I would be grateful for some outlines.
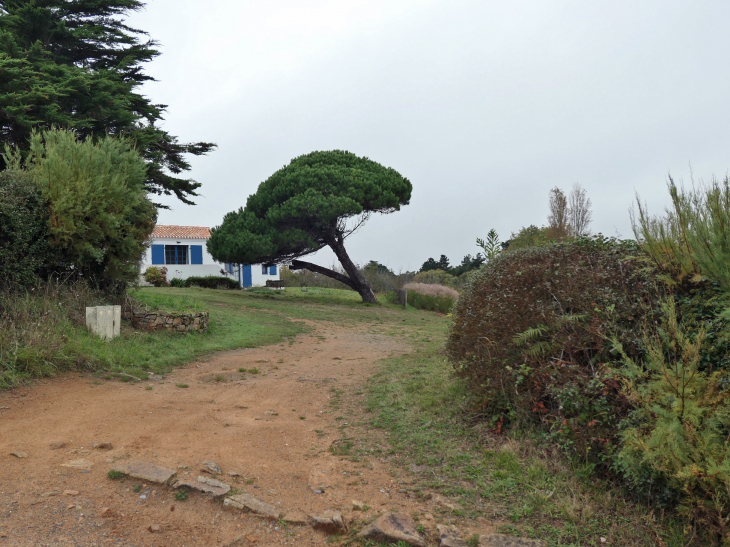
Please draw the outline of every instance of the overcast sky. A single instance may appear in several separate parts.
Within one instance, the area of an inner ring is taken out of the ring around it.
[[[169,105],[164,128],[184,141],[214,141],[220,146],[214,153],[193,160],[192,177],[204,185],[194,208],[170,199],[171,211],[161,211],[159,224],[217,226],[226,212],[240,208],[263,180],[297,156],[316,150],[344,149],[396,169],[413,183],[412,203],[393,215],[375,217],[349,241],[348,249],[355,262],[378,261],[398,270],[416,270],[428,257],[446,254],[453,264],[478,251],[474,241],[495,227],[503,240],[522,226],[546,224],[548,190],[557,185],[568,191],[576,181],[585,187],[593,203],[593,232],[631,236],[629,212],[636,191],[657,214],[667,205],[666,177],[705,179],[726,174],[730,164],[730,32],[730,1],[655,1],[327,0],[249,1],[245,0],[150,0],[146,9],[127,20],[160,42],[162,55],[147,65],[146,72],[160,80],[142,89],[153,101]],[[329,266],[334,255],[320,251],[312,260]]]

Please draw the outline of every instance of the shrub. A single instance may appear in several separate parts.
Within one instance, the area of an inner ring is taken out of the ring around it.
[[[424,309],[430,311],[434,311],[446,314],[450,311],[458,297],[458,292],[451,288],[436,284],[410,283],[403,286],[408,292],[408,304],[418,309]]]
[[[611,452],[619,422],[633,406],[621,390],[621,374],[610,364],[615,355],[609,334],[622,341],[624,351],[632,358],[640,358],[643,352],[640,325],[656,306],[661,293],[655,285],[646,259],[636,258],[640,251],[635,244],[596,237],[569,243],[527,248],[500,254],[484,266],[465,289],[454,308],[454,322],[446,349],[458,375],[466,379],[475,399],[474,411],[484,419],[507,420],[532,416],[542,421],[559,444],[584,456],[590,451],[598,456]]]
[[[124,138],[108,137],[95,141],[91,138],[79,142],[73,132],[55,129],[32,135],[28,157],[23,161],[20,150],[6,148],[5,159],[12,169],[25,170],[38,186],[48,206],[48,239],[50,248],[60,255],[55,267],[91,279],[105,287],[137,279],[141,257],[156,220],[156,209],[148,197],[144,186],[147,175],[146,165],[137,151]]]
[[[455,277],[443,270],[437,269],[435,270],[429,270],[420,272],[415,275],[413,279],[413,283],[426,284],[436,284],[449,286],[453,284]]]
[[[16,171],[0,171],[0,280],[6,283],[20,285],[31,285],[50,261],[50,253],[48,245],[48,235],[46,202],[42,196],[40,190],[27,173]]]
[[[706,341],[704,328],[687,330],[678,320],[674,300],[670,298],[662,307],[662,320],[645,335],[646,358],[639,362],[626,355],[619,341],[615,342],[623,358],[626,392],[636,409],[629,417],[621,434],[622,444],[617,456],[619,467],[637,488],[643,488],[646,475],[657,477],[680,501],[680,510],[702,529],[730,541],[730,532],[726,524],[730,518],[730,446],[727,441],[730,430],[730,394],[727,390],[729,372],[725,369],[702,369],[702,354]]]
[[[455,290],[449,287],[437,284],[430,284],[414,282],[403,285],[406,290],[415,292],[421,295],[433,296],[452,299],[452,301],[456,301],[460,294]]]
[[[166,277],[168,271],[166,267],[149,266],[145,271],[144,277],[147,282],[152,284],[156,287],[160,287],[169,286]]]
[[[215,276],[197,277],[193,276],[186,279],[186,286],[196,286],[204,288],[237,290],[241,289],[241,285],[235,280],[229,277]]]
[[[706,278],[717,280],[726,291],[730,291],[730,206],[730,177],[726,177],[721,183],[714,178],[709,184],[695,186],[690,190],[677,186],[673,179],[669,176],[668,187],[672,202],[672,206],[663,218],[650,217],[645,207],[638,202],[638,218],[632,214],[634,233],[644,249],[655,261],[658,267],[668,272],[680,280],[700,275]]]
[[[181,278],[174,278],[169,281],[170,286],[173,287],[179,288],[183,288],[188,286],[186,280]]]

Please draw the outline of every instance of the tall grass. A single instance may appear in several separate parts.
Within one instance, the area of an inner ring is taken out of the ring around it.
[[[445,286],[436,284],[414,283],[409,283],[403,286],[408,292],[408,304],[418,309],[422,309],[447,314],[451,309],[458,298],[459,294],[456,290]]]
[[[85,308],[90,305],[121,304],[92,289],[84,282],[67,284],[51,281],[25,289],[7,289],[0,291],[0,389],[14,386],[30,378],[53,375],[60,368],[77,364],[73,357],[63,351],[68,340],[67,333],[74,325],[82,326],[85,322]]]
[[[713,178],[709,184],[693,184],[689,190],[679,185],[669,176],[668,187],[672,202],[671,207],[666,209],[664,217],[652,217],[638,199],[638,216],[632,212],[632,224],[637,239],[648,254],[655,260],[659,267],[682,279],[698,275],[718,281],[725,290],[730,290],[730,178],[726,177],[722,182]]]

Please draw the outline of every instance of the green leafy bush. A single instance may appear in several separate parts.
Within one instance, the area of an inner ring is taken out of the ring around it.
[[[28,155],[24,158],[19,149],[5,148],[5,159],[11,169],[26,171],[39,188],[48,206],[48,242],[51,249],[59,255],[55,267],[92,280],[105,287],[137,279],[140,260],[156,221],[156,209],[148,197],[144,186],[147,175],[145,163],[136,150],[124,138],[106,137],[96,141],[90,138],[80,142],[73,132],[55,129],[32,134]]]
[[[188,286],[186,280],[181,278],[174,278],[169,281],[169,285],[172,287],[181,288],[187,287]]]
[[[205,288],[217,289],[240,290],[241,286],[236,280],[228,277],[216,276],[212,276],[198,277],[195,276],[189,277],[185,280],[187,287],[194,286]]]
[[[36,281],[42,269],[48,266],[51,256],[48,244],[47,204],[38,187],[27,173],[17,170],[0,172],[0,279],[0,283],[7,283],[15,285],[28,285]]]
[[[149,266],[145,271],[144,277],[147,282],[152,284],[157,287],[169,286],[166,277],[168,271],[166,267]]]
[[[656,306],[662,292],[654,284],[647,260],[639,258],[640,250],[635,244],[596,237],[571,243],[525,248],[496,256],[473,277],[454,307],[454,323],[447,346],[447,351],[458,375],[466,379],[475,399],[473,410],[484,419],[507,421],[531,416],[542,422],[559,445],[583,455],[595,454],[597,463],[612,450],[619,422],[633,407],[621,389],[622,374],[611,365],[616,353],[607,337],[611,334],[621,340],[626,354],[639,360],[643,351],[641,325]]]

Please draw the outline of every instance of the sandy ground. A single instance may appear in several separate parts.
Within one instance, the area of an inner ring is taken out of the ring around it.
[[[183,501],[176,500],[174,489],[129,479],[111,481],[106,475],[115,461],[126,458],[139,459],[177,470],[179,478],[197,478],[202,461],[213,460],[223,469],[220,478],[237,489],[281,508],[281,512],[339,510],[348,518],[364,519],[385,510],[412,512],[427,509],[415,501],[377,455],[358,461],[333,455],[328,448],[339,441],[353,417],[331,406],[337,390],[342,405],[361,409],[363,383],[376,371],[378,360],[405,350],[401,342],[391,337],[354,332],[319,323],[313,333],[298,336],[293,343],[221,353],[179,369],[159,380],[132,384],[72,375],[0,395],[0,546],[140,546],[325,545],[326,536],[305,526],[284,526],[228,508],[196,492]],[[80,458],[93,462],[91,470],[77,470],[61,465]],[[367,512],[352,512],[352,499],[369,505]],[[92,449],[92,443],[112,442],[112,450]],[[237,372],[239,368],[258,368],[259,374]],[[66,447],[52,450],[50,443],[65,442]],[[16,450],[29,454],[24,459],[10,455]],[[151,524],[159,524],[160,532],[149,532]],[[64,495],[65,490],[78,491],[78,495]],[[228,477],[230,471],[240,473],[241,477]]]

